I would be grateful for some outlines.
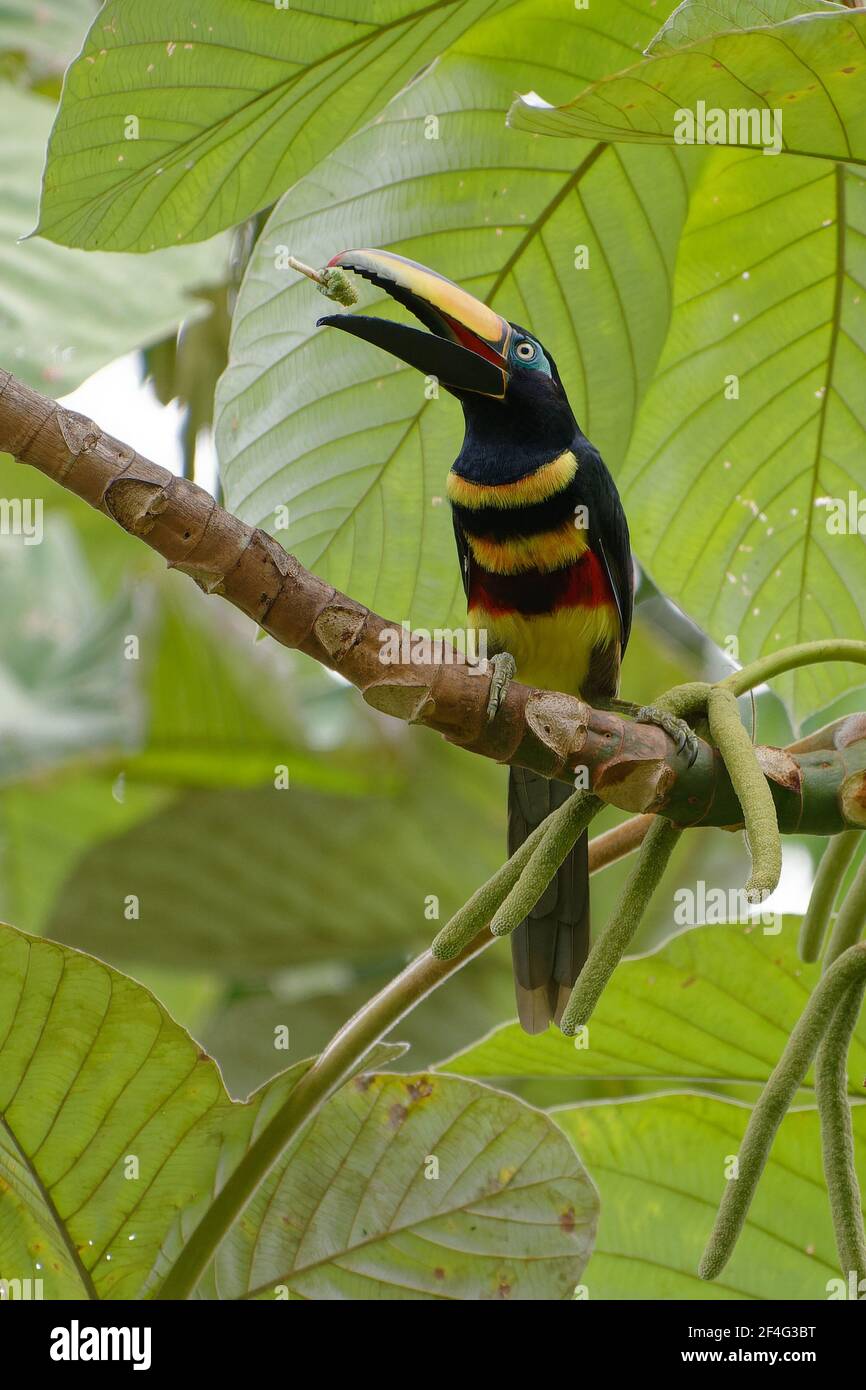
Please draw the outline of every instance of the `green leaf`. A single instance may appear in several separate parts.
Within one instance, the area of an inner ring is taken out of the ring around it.
[[[241,1104],[230,1101],[216,1066],[145,989],[94,959],[3,927],[0,937],[0,1263],[6,1280],[42,1278],[46,1299],[152,1297],[225,1180],[310,1064],[302,1061]],[[397,1297],[567,1298],[591,1248],[597,1209],[595,1193],[569,1143],[546,1116],[474,1083],[439,1077],[363,1076],[340,1090],[282,1156],[225,1242],[204,1290],[222,1298],[274,1297],[277,1283],[303,1298],[380,1297],[386,1288]],[[363,1065],[388,1064],[396,1048],[378,1046]],[[427,1179],[428,1155],[439,1159],[439,1181]]]
[[[368,345],[313,326],[322,303],[308,282],[284,268],[284,248],[317,265],[346,245],[387,247],[435,267],[516,320],[532,325],[555,356],[577,416],[614,468],[626,447],[636,410],[651,377],[667,324],[673,266],[698,151],[636,151],[587,143],[574,150],[505,131],[500,114],[517,84],[528,82],[554,22],[559,46],[547,53],[547,78],[562,93],[571,90],[576,71],[588,80],[629,60],[636,42],[648,42],[658,18],[650,0],[593,14],[591,43],[581,12],[562,25],[560,0],[526,0],[502,22],[480,26],[431,72],[394,100],[379,120],[348,141],[279,203],[255,247],[234,315],[230,365],[217,390],[217,438],[227,505],[245,519],[273,529],[275,507],[290,506],[290,529],[279,536],[310,569],[378,610],[428,626],[446,623],[464,606],[444,485],[463,431],[459,408],[450,397],[426,400],[424,378]],[[392,300],[372,297],[372,312],[399,316]],[[590,269],[575,269],[576,247],[588,247]]]
[[[698,40],[715,35],[721,32],[768,26],[802,15],[844,10],[845,6],[829,0],[684,0],[673,12],[646,50],[647,55],[673,52]]]
[[[206,238],[269,205],[380,107],[418,72],[481,17],[506,12],[514,0],[372,0],[360,15],[357,0],[314,0],[303,6],[279,6],[268,0],[182,0],[109,0],[93,23],[81,56],[67,72],[60,112],[49,143],[39,227],[42,234],[64,245],[106,250],[145,250]]]
[[[676,935],[657,952],[622,963],[603,995],[589,1025],[586,1048],[552,1030],[531,1040],[514,1024],[503,1026],[465,1052],[451,1058],[437,1069],[475,1077],[546,1077],[670,1082],[765,1083],[777,1062],[820,974],[820,966],[800,962],[795,948],[800,919],[787,918],[781,935],[764,935],[760,926],[701,926]],[[850,1094],[860,1096],[866,1067],[866,1019],[852,1042],[850,1061]]]
[[[598,1198],[571,1148],[546,1115],[468,1081],[432,1076],[364,1075],[340,1092],[284,1157],[256,1194],[246,1221],[237,1223],[219,1253],[209,1286],[214,1296],[330,1300],[410,1299],[519,1300],[569,1299],[593,1246]]]
[[[597,1104],[556,1112],[556,1118],[580,1153],[600,1191],[601,1215],[597,1245],[584,1277],[590,1300],[827,1299],[829,1281],[839,1277],[821,1157],[820,1126],[816,1110],[791,1111],[783,1121],[733,1257],[717,1282],[703,1282],[696,1271],[725,1183],[725,1165],[737,1152],[749,1115],[749,1108],[716,1098],[692,1095],[666,1095],[618,1104]],[[866,1175],[866,1106],[854,1106],[856,1161],[862,1180]],[[705,1349],[708,1342],[690,1344]]]
[[[42,164],[54,106],[43,98],[3,85],[1,89],[5,121],[16,137],[5,141],[0,159],[0,358],[5,366],[39,390],[62,396],[107,362],[142,345],[159,340],[182,320],[205,313],[206,305],[189,293],[194,287],[223,280],[227,251],[221,239],[196,248],[176,248],[142,260],[124,256],[90,256],[36,240],[19,241],[34,224],[38,171]]]
[[[43,1278],[46,1298],[141,1298],[182,1246],[184,1234],[209,1205],[221,1164],[234,1165],[247,1147],[261,1112],[287,1096],[308,1063],[299,1063],[242,1107],[229,1101],[216,1066],[143,988],[92,958],[0,926],[0,1264],[5,1279]]]
[[[537,98],[518,98],[508,114],[514,128],[554,136],[647,143],[672,144],[685,129],[679,112],[697,113],[699,101],[709,110],[780,113],[780,147],[791,153],[866,163],[866,14],[844,9],[812,16],[802,16],[765,28],[717,34],[645,60],[631,69],[596,83],[566,105],[551,109],[537,104]],[[718,129],[711,123],[707,126],[708,143],[760,148],[772,142],[769,133],[739,119]]]
[[[678,260],[671,331],[619,480],[637,553],[660,587],[723,646],[736,634],[740,662],[797,642],[844,634],[854,638],[866,635],[861,595],[866,585],[866,547],[854,524],[838,535],[832,499],[839,499],[847,519],[849,494],[866,490],[866,413],[862,385],[866,362],[866,183],[862,169],[800,159],[769,159],[745,152],[717,151],[708,162],[694,197]],[[833,663],[803,669],[773,684],[800,720],[863,681],[855,667]]]

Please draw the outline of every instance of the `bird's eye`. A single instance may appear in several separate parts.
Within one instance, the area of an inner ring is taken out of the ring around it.
[[[531,361],[536,355],[537,350],[535,344],[525,340],[517,344],[516,353],[519,358],[525,361]]]

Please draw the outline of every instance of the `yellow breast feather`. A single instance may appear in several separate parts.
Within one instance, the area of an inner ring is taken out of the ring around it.
[[[466,540],[474,557],[486,571],[497,574],[515,574],[533,570],[545,573],[556,571],[579,559],[587,549],[586,531],[576,528],[573,518],[568,518],[559,527],[532,535],[511,537],[503,540],[488,540],[466,533]]]
[[[489,507],[511,508],[543,502],[561,491],[573,480],[578,468],[577,459],[571,451],[567,451],[516,481],[494,485],[476,483],[462,477],[452,470],[448,475],[446,488],[450,501],[462,507],[474,510]]]
[[[514,658],[517,666],[517,679],[527,685],[579,695],[587,675],[593,648],[608,645],[619,640],[619,615],[613,603],[593,606],[577,606],[559,609],[550,614],[527,616],[517,613],[491,615],[478,605],[469,610],[469,625],[476,631],[487,631],[487,651],[507,650]]]

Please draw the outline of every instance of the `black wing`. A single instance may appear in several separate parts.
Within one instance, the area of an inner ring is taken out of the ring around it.
[[[468,601],[469,593],[469,577],[470,553],[466,536],[452,508],[452,520],[459,559],[464,592]]]
[[[579,461],[577,483],[589,514],[589,542],[591,548],[605,566],[619,614],[621,633],[621,654],[625,651],[631,629],[634,601],[634,576],[628,525],[614,480],[597,450],[582,437],[574,449]]]

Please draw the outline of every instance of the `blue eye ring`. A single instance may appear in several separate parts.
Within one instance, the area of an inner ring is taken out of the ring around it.
[[[527,335],[513,341],[509,351],[511,361],[534,371],[539,371],[548,376],[552,376],[550,365],[544,351],[538,342]]]

